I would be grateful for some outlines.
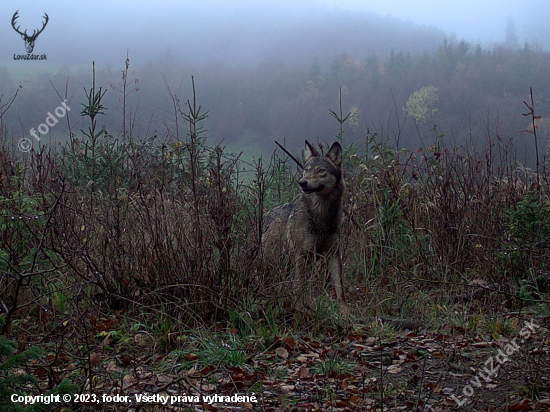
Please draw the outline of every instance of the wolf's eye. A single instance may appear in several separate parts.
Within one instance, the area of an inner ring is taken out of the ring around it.
[[[325,169],[321,168],[319,170],[318,168],[318,173],[324,173],[327,171]]]

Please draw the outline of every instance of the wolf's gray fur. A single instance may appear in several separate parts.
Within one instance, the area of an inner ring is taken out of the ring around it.
[[[342,267],[340,251],[340,229],[342,217],[342,202],[345,186],[342,175],[342,148],[338,142],[334,143],[327,154],[323,157],[306,139],[304,152],[305,164],[302,179],[298,182],[303,192],[293,202],[276,207],[266,217],[262,240],[265,253],[279,259],[290,251],[294,265],[294,282],[303,280],[309,262],[321,256],[327,260],[338,303],[342,309],[346,310],[342,278]]]

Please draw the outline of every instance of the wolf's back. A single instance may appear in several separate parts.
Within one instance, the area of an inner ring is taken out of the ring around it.
[[[290,226],[296,209],[296,200],[293,202],[274,207],[264,218],[264,223],[262,239],[262,245],[266,254],[271,255],[275,257],[280,256],[289,245]]]

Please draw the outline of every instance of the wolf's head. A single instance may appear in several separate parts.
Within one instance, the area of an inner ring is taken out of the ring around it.
[[[340,181],[342,176],[341,166],[342,162],[342,147],[337,141],[332,145],[328,153],[324,156],[320,155],[318,151],[306,140],[305,145],[304,156],[305,164],[302,179],[298,182],[303,192],[307,194],[315,193],[321,195],[326,195],[330,193]]]

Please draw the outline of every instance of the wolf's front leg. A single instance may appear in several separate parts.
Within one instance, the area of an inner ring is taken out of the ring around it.
[[[344,295],[343,283],[342,268],[342,264],[339,250],[337,250],[330,255],[328,263],[329,271],[330,269],[332,283],[335,290],[336,294],[337,301],[341,309],[344,313],[348,313],[348,307]]]
[[[294,257],[292,279],[293,285],[292,287],[294,294],[301,295],[305,287],[307,276],[306,272],[307,268],[307,262],[305,257],[302,251],[299,250],[294,252]]]

